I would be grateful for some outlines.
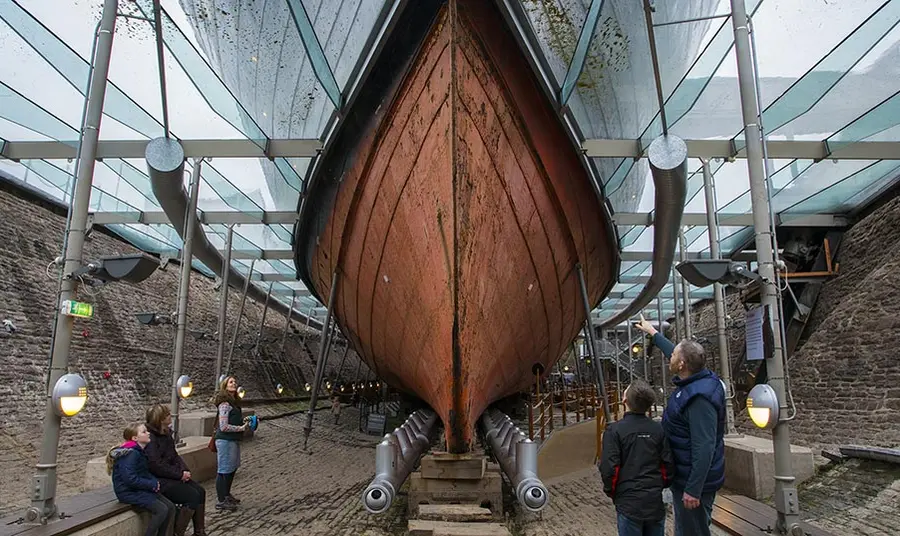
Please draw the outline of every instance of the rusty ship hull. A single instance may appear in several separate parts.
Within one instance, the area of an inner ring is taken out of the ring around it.
[[[333,312],[342,330],[369,367],[389,384],[415,394],[429,404],[444,422],[448,450],[463,453],[471,447],[476,421],[489,404],[532,385],[534,364],[549,369],[562,355],[585,321],[576,265],[583,267],[590,303],[595,304],[613,287],[617,266],[617,248],[611,222],[579,156],[495,4],[481,0],[423,1],[403,14],[373,66],[371,74],[315,172],[304,200],[295,241],[297,271],[322,302],[328,302],[334,273],[338,274]]]

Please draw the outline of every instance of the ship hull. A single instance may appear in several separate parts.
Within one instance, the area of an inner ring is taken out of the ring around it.
[[[330,296],[333,273],[338,273],[333,311],[343,331],[372,370],[389,384],[418,395],[443,418],[449,451],[464,452],[471,447],[475,422],[490,403],[533,384],[535,364],[549,371],[585,323],[576,265],[583,267],[590,303],[596,303],[611,289],[616,271],[616,246],[610,220],[576,151],[496,7],[482,0],[452,0],[417,4],[417,10],[433,8],[432,16],[410,15],[415,23],[399,24],[397,42],[386,48],[373,71],[372,92],[361,98],[313,179],[300,235],[312,237],[296,242],[298,270],[319,297]]]

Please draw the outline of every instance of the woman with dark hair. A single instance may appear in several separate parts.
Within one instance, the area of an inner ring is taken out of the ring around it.
[[[176,517],[174,528],[174,536],[183,536],[189,523],[193,519],[194,536],[205,536],[205,507],[206,493],[203,487],[193,480],[190,470],[183,459],[177,452],[170,428],[172,417],[168,406],[155,404],[146,411],[147,428],[150,433],[152,440],[145,450],[150,472],[159,479],[161,493],[174,503],[183,505]]]
[[[244,423],[240,402],[237,392],[238,386],[236,378],[228,375],[220,384],[217,392],[213,398],[213,403],[217,408],[218,419],[215,434],[215,443],[217,454],[217,472],[216,485],[217,499],[216,510],[235,511],[240,501],[230,494],[235,473],[240,465],[240,442],[247,427]]]
[[[175,514],[175,505],[160,493],[160,482],[149,471],[145,449],[151,442],[151,436],[144,424],[135,423],[126,427],[123,432],[124,443],[111,449],[107,456],[107,471],[111,474],[115,495],[120,502],[133,505],[150,512],[151,518],[144,536],[165,536]]]

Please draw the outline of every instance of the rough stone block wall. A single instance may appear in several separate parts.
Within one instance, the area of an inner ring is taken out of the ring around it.
[[[121,430],[127,423],[142,420],[146,406],[157,401],[169,403],[175,333],[174,325],[144,326],[133,315],[139,312],[170,313],[175,310],[180,266],[172,262],[138,285],[119,283],[79,290],[78,299],[94,304],[94,319],[75,319],[68,370],[81,374],[89,384],[88,406],[76,417],[63,420],[59,453],[60,495],[65,495],[80,491],[87,459],[102,455],[120,439]],[[11,319],[17,330],[10,334],[0,325],[0,517],[18,507],[27,496],[27,489],[40,446],[57,279],[54,269],[48,275],[48,264],[60,253],[66,217],[39,205],[7,186],[0,190],[0,321]],[[284,355],[280,349],[285,317],[271,311],[267,314],[259,358],[251,355],[263,308],[261,304],[247,300],[231,368],[247,391],[247,399],[275,397],[275,385],[282,383],[288,392],[302,393],[305,380],[312,380],[318,351],[318,332],[309,336],[304,346],[299,339],[305,327],[295,321],[296,331],[288,329]],[[220,293],[214,289],[214,281],[194,271],[191,280],[188,325],[185,347],[183,371],[193,378],[196,392],[182,406],[186,411],[212,409],[209,400],[214,388],[217,318]],[[85,261],[105,255],[136,253],[138,249],[96,230],[85,244]],[[226,335],[230,341],[240,303],[240,290],[231,290],[229,298]],[[325,373],[334,378],[344,347],[334,346]],[[357,370],[358,358],[351,350],[344,366],[345,379]]]
[[[798,413],[791,425],[792,442],[819,448],[830,448],[838,445],[857,444],[890,447],[900,446],[900,360],[897,353],[900,345],[900,243],[895,239],[900,230],[900,198],[894,198],[857,223],[844,235],[838,256],[839,274],[824,284],[800,345],[789,363],[792,390]],[[717,352],[714,307],[710,301],[693,311],[694,327],[710,339],[704,346],[714,356]],[[744,345],[743,329],[732,328],[730,332],[731,359],[737,359]],[[728,299],[728,309],[735,324],[743,324],[743,310],[735,294]],[[745,429],[756,433],[742,411],[737,420]]]

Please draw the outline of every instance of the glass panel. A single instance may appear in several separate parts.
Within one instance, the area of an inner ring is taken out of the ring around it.
[[[78,135],[77,130],[12,89],[4,83],[0,81],[0,116],[7,120],[56,140],[64,142],[76,148]]]
[[[827,139],[830,151],[837,151],[855,142],[867,139],[878,134],[895,128],[900,122],[900,91],[892,96]]]
[[[879,161],[834,183],[830,186],[787,208],[785,212],[799,214],[840,213],[848,212],[854,207],[847,202],[855,195],[873,184],[881,181],[886,178],[891,179],[897,176],[900,165],[900,161]]]
[[[172,20],[170,16],[163,10],[163,32],[165,45],[213,110],[234,127],[263,148],[266,136],[247,112]],[[152,18],[152,0],[137,0],[134,4],[144,16]]]
[[[29,13],[12,1],[4,0],[0,2],[0,17],[31,47],[39,54],[82,95],[84,95],[90,68],[88,63],[70,47],[50,31]],[[148,137],[154,137],[163,133],[160,123],[120,90],[114,83],[109,83],[104,102],[104,113]],[[46,79],[41,79],[42,83],[46,83]],[[79,113],[82,107],[76,107]],[[3,50],[9,50],[5,45]],[[31,64],[29,70],[35,67]],[[54,88],[55,93],[60,88]]]
[[[261,218],[263,209],[247,195],[228,180],[217,168],[225,160],[216,160],[214,165],[210,163],[204,163],[201,168],[201,175],[204,181],[215,193],[218,197],[210,197],[208,191],[200,196],[201,203],[197,203],[200,209],[206,211],[226,210],[223,204],[236,210],[257,215]],[[254,162],[248,161],[249,165]],[[258,190],[254,193],[259,194]]]
[[[764,110],[763,117],[763,124],[770,132],[806,112],[847,74],[900,20],[900,2],[886,2],[862,24],[854,30],[838,45],[797,81],[773,103]],[[828,15],[819,11],[834,9],[840,29],[835,35],[840,36],[849,34],[846,30],[857,20],[850,11],[849,6],[834,7],[827,5],[811,8],[817,11],[816,22],[828,20]],[[816,36],[819,43],[827,41],[829,37],[820,35]],[[825,29],[819,26],[818,31]]]

